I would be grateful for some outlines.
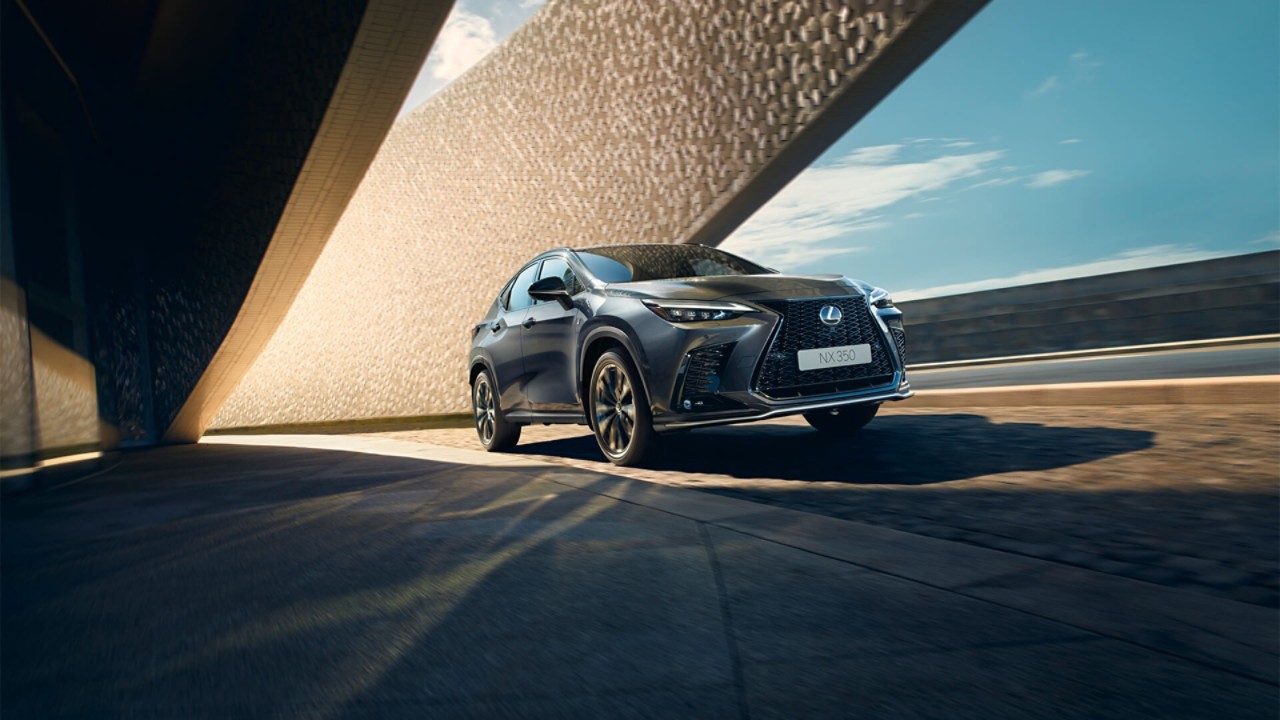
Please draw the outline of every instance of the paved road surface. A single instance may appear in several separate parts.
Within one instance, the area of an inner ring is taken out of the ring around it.
[[[797,546],[847,533],[842,521],[751,505],[711,511],[727,524],[591,493],[611,478],[575,469],[465,463],[316,450],[198,445],[127,453],[117,470],[61,488],[12,496],[1,505],[0,705],[4,718],[652,718],[1275,718],[1274,617],[1264,609],[1131,582],[1063,602],[1088,577],[1045,563],[987,551],[957,563],[958,544],[904,535],[855,563]],[[695,514],[727,499],[709,496],[686,502]],[[864,556],[869,543],[861,539],[845,549]],[[1127,621],[1117,628],[1110,618],[1123,606]]]
[[[692,431],[663,439],[662,453],[649,468],[617,468],[605,461],[589,432],[581,426],[526,427],[514,454],[657,483],[678,486],[1047,559],[1107,573],[1273,608],[1280,602],[1280,495],[1275,458],[1280,441],[1280,409],[1275,406],[1075,407],[1045,408],[913,409],[910,401],[887,405],[873,422],[851,439],[831,442],[797,418]],[[478,448],[474,429],[399,431],[385,436],[468,449]]]
[[[914,389],[933,389],[1134,380],[1261,375],[1280,373],[1280,343],[1264,344],[1075,359],[1031,362],[908,372]]]

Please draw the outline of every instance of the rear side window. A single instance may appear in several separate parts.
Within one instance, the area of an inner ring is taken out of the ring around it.
[[[535,263],[524,269],[515,279],[508,290],[508,294],[504,299],[504,304],[509,311],[524,309],[532,305],[534,301],[528,294],[528,290],[537,277],[539,264]]]
[[[544,279],[550,277],[560,277],[571,295],[575,295],[583,290],[583,286],[565,259],[561,257],[551,257],[543,261],[542,270],[538,279]]]

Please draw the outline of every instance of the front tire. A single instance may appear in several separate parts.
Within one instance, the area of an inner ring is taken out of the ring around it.
[[[853,433],[865,426],[877,415],[879,404],[867,404],[847,406],[836,408],[836,414],[832,414],[832,410],[821,410],[803,414],[805,420],[818,431],[834,435]]]
[[[472,397],[476,431],[481,444],[486,451],[495,452],[510,449],[518,443],[521,432],[521,426],[507,421],[503,416],[493,381],[488,371],[484,370],[477,375],[472,387]]]
[[[594,435],[603,454],[615,465],[634,466],[642,462],[656,441],[649,404],[638,374],[630,360],[619,351],[607,351],[598,359],[590,379],[588,405]]]

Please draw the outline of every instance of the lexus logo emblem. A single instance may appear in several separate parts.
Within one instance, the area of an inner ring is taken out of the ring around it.
[[[838,307],[831,305],[827,305],[822,307],[819,313],[819,317],[825,325],[832,326],[839,324],[842,319],[842,312]]]

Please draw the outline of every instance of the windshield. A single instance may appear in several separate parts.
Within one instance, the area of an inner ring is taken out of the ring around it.
[[[715,276],[768,274],[768,269],[716,249],[697,245],[626,245],[592,248],[577,251],[578,257],[592,274],[602,281],[609,283]]]

